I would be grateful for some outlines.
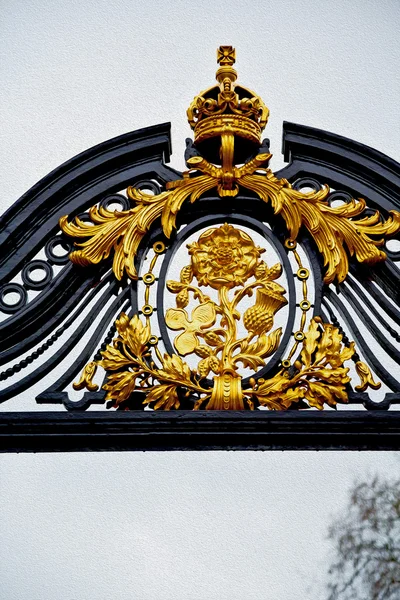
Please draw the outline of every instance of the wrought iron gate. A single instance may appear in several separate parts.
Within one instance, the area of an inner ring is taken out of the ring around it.
[[[169,449],[391,449],[400,447],[400,411],[393,410],[400,401],[400,268],[400,167],[395,161],[368,147],[328,132],[290,123],[283,123],[283,153],[288,166],[274,174],[269,168],[269,142],[260,138],[270,113],[258,96],[236,83],[234,49],[223,46],[218,52],[217,84],[196,97],[187,111],[195,142],[188,140],[185,158],[189,170],[182,174],[167,166],[171,149],[169,124],[161,124],[117,137],[82,153],[48,175],[23,196],[2,218],[0,238],[1,286],[1,402],[10,401],[14,410],[16,397],[34,399],[30,389],[39,383],[38,405],[62,405],[67,411],[0,412],[0,449],[4,451],[32,451]]]

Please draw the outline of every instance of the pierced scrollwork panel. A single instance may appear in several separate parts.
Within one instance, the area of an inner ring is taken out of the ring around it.
[[[168,151],[164,139],[156,139],[151,157],[146,140],[132,142],[135,159],[131,164],[122,151],[119,169],[111,156],[104,176],[98,166],[92,171],[93,186],[81,184],[77,200],[76,180],[64,188],[66,201],[60,192],[45,235],[34,246],[23,258],[15,256],[0,294],[0,307],[6,315],[3,327],[9,342],[0,358],[19,361],[0,374],[0,379],[14,378],[54,345],[54,351],[39,367],[1,392],[5,400],[49,374],[63,360],[62,373],[36,397],[39,403],[62,404],[69,410],[84,410],[95,404],[118,410],[192,410],[197,411],[322,409],[355,404],[384,409],[400,401],[399,295],[400,213],[390,167],[380,193],[375,179],[364,166],[354,173],[355,159],[347,167],[341,155],[334,165],[337,140],[324,152],[316,143],[308,153],[295,151],[305,142],[295,138],[290,164],[277,175],[270,170],[269,142],[260,138],[270,112],[254,92],[236,84],[235,51],[225,45],[218,50],[217,84],[195,97],[188,110],[188,121],[194,132],[194,142],[188,141],[185,157],[188,170],[181,174],[165,167],[163,160]],[[20,333],[12,331],[16,322]]]

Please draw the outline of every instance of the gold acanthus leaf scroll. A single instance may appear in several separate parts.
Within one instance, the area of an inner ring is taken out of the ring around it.
[[[95,265],[107,258],[114,252],[113,265],[113,271],[117,279],[121,280],[125,271],[130,279],[137,279],[137,274],[134,263],[140,242],[155,221],[160,217],[164,233],[169,238],[175,225],[176,216],[185,200],[189,198],[192,203],[215,185],[213,180],[207,176],[201,176],[195,179],[189,179],[179,180],[168,185],[172,189],[155,196],[143,192],[132,187],[127,188],[128,197],[136,204],[132,209],[124,211],[110,211],[102,207],[93,206],[89,211],[89,216],[91,223],[84,222],[77,216],[73,222],[68,222],[68,216],[62,217],[59,222],[62,231],[73,238],[87,240],[76,244],[80,249],[71,253],[70,258],[72,262],[81,266]]]
[[[348,203],[338,207],[328,206],[329,186],[324,186],[321,190],[303,193],[294,189],[287,180],[277,178],[267,166],[271,154],[260,154],[241,167],[232,167],[228,174],[224,168],[213,165],[201,157],[193,157],[188,160],[191,169],[183,174],[183,179],[166,184],[167,190],[154,197],[130,186],[127,191],[128,196],[135,204],[131,210],[113,212],[103,208],[92,207],[89,212],[91,223],[84,222],[77,217],[71,223],[66,216],[60,219],[60,228],[68,235],[76,239],[85,239],[75,244],[80,248],[70,254],[71,261],[82,266],[97,264],[114,252],[113,269],[115,275],[120,281],[125,271],[131,279],[138,278],[134,262],[140,242],[153,223],[160,218],[164,233],[168,239],[175,227],[177,214],[186,200],[194,202],[207,191],[216,188],[221,197],[237,195],[241,186],[255,192],[262,200],[271,204],[275,214],[283,216],[291,240],[295,241],[302,225],[308,230],[322,255],[326,269],[324,279],[327,285],[336,279],[339,283],[346,278],[349,267],[348,253],[362,263],[373,264],[386,258],[385,252],[381,250],[385,237],[400,232],[400,213],[392,210],[387,221],[382,220],[379,212],[357,219],[365,209],[365,201],[353,199]]]

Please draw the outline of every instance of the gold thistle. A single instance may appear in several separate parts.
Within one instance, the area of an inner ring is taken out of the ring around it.
[[[195,393],[199,398],[194,406],[195,411],[203,406],[208,410],[244,409],[244,399],[252,410],[256,403],[271,410],[286,410],[297,405],[301,408],[314,407],[321,410],[325,404],[334,407],[339,403],[348,403],[347,385],[350,381],[349,369],[343,365],[355,352],[354,341],[346,348],[342,343],[342,337],[337,328],[328,323],[324,323],[318,317],[311,320],[309,328],[304,337],[303,347],[299,357],[294,364],[294,374],[290,375],[288,368],[282,368],[271,380],[250,379],[251,386],[243,390],[241,376],[233,370],[221,368],[221,362],[216,356],[221,339],[221,330],[211,330],[201,333],[205,343],[196,347],[195,353],[204,357],[195,372],[177,354],[159,356],[161,364],[157,366],[152,358],[150,329],[142,323],[136,314],[131,320],[123,312],[116,322],[118,337],[102,353],[103,359],[96,364],[107,371],[107,380],[103,387],[107,392],[106,398],[116,407],[128,400],[134,392],[145,392],[144,404],[149,404],[156,410],[179,409],[181,398]],[[261,335],[256,342],[244,344],[239,340],[240,352],[236,358],[254,368],[264,363],[262,358],[271,353],[271,344],[265,335]],[[356,362],[363,386],[380,387],[373,380],[369,369],[364,363]],[[214,379],[212,390],[201,385],[201,379],[207,376],[211,369],[218,374]],[[86,388],[90,384],[87,379]]]
[[[281,275],[282,269],[279,263],[270,268],[260,258],[262,251],[245,232],[226,224],[206,231],[196,241],[188,246],[192,262],[181,270],[180,281],[167,281],[167,287],[176,297],[177,308],[168,308],[165,318],[168,327],[175,331],[184,331],[176,336],[173,344],[178,354],[162,355],[156,347],[157,339],[151,333],[150,321],[147,317],[144,325],[137,314],[131,319],[123,312],[116,321],[117,337],[102,353],[102,361],[88,363],[74,388],[94,391],[98,387],[91,381],[99,366],[108,373],[103,388],[107,393],[106,398],[116,407],[127,403],[135,392],[145,393],[143,402],[156,410],[179,409],[182,398],[197,396],[193,410],[243,410],[246,404],[251,410],[258,405],[274,410],[285,410],[297,404],[301,409],[308,406],[322,409],[326,403],[332,407],[348,401],[347,384],[351,381],[345,364],[355,353],[354,342],[345,348],[339,329],[317,317],[311,320],[308,331],[301,333],[302,351],[292,367],[282,360],[282,367],[274,377],[268,380],[250,378],[250,387],[243,388],[239,365],[256,371],[265,364],[265,359],[277,350],[282,334],[281,327],[272,331],[275,314],[286,304],[285,289],[276,281]],[[362,391],[369,386],[375,389],[381,385],[375,382],[367,365],[359,361],[355,364],[362,383],[355,388]],[[241,315],[238,308],[244,298],[252,295],[256,291],[255,304]],[[215,289],[218,293],[218,302],[214,301],[193,284],[197,281],[199,285]],[[196,354],[200,360],[194,370],[180,357]],[[237,324],[241,319],[248,333],[243,337],[238,336]],[[190,302],[190,295],[198,302],[189,315],[185,308]],[[212,388],[203,381],[213,373]]]

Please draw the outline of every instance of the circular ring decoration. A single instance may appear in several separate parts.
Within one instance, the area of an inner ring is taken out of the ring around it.
[[[60,265],[66,265],[69,261],[69,255],[73,248],[72,244],[66,239],[62,236],[59,235],[52,238],[46,243],[45,247],[45,251],[46,257],[51,264]],[[65,252],[64,254],[60,255],[55,254],[55,248],[61,247]]]
[[[296,275],[300,280],[307,280],[310,274],[307,268],[301,268],[297,270]]]
[[[298,191],[302,192],[303,189],[308,187],[313,189],[313,191],[320,191],[322,188],[322,184],[321,186],[320,182],[315,179],[311,178],[301,178],[297,180],[292,184],[292,188]]]
[[[300,309],[303,311],[308,311],[311,307],[311,303],[307,300],[302,300],[299,304]]]
[[[165,244],[163,242],[159,241],[158,241],[153,244],[153,249],[156,254],[161,254],[165,252],[166,248]]]
[[[160,185],[157,182],[148,180],[142,180],[133,184],[132,188],[133,187],[146,193],[148,193],[148,191],[153,192],[154,196],[160,194],[162,190]]]
[[[294,333],[294,339],[297,341],[303,341],[305,337],[304,333],[302,331],[298,331]]]
[[[398,239],[394,239],[386,241],[385,248],[384,248],[387,255],[391,260],[396,261],[394,262],[400,261],[400,240]],[[399,249],[394,249],[394,250],[389,247],[389,245],[394,245],[394,247]]]
[[[150,316],[153,314],[153,310],[154,310],[152,306],[148,304],[147,304],[142,307],[142,313],[146,316]]]
[[[290,360],[286,359],[283,359],[281,363],[284,368],[290,368],[291,364]]]
[[[52,281],[53,277],[53,270],[50,264],[45,261],[41,260],[34,260],[29,263],[22,268],[21,277],[25,288],[36,291],[42,290]],[[37,280],[32,278],[32,273],[36,271],[41,271],[45,274],[41,279]]]
[[[100,207],[106,210],[109,210],[109,207],[113,204],[119,204],[121,208],[117,208],[112,210],[123,211],[129,210],[131,207],[129,201],[126,197],[121,194],[113,194],[106,197],[100,201],[99,206]]]
[[[17,312],[26,305],[28,297],[26,289],[18,283],[7,283],[0,288],[0,310],[4,313],[9,314],[13,314]],[[11,304],[5,301],[8,294],[19,294],[19,300]]]
[[[287,249],[292,250],[296,249],[297,245],[297,241],[289,239],[287,239],[284,244]]]
[[[155,276],[151,273],[147,273],[143,275],[143,282],[147,285],[152,285],[155,281]]]
[[[154,346],[158,344],[159,338],[155,335],[151,335],[149,339],[149,344]]]
[[[332,192],[328,197],[328,201],[330,206],[334,208],[343,204],[347,204],[351,202],[352,201],[352,197],[349,193],[341,191],[335,191],[337,192]]]

